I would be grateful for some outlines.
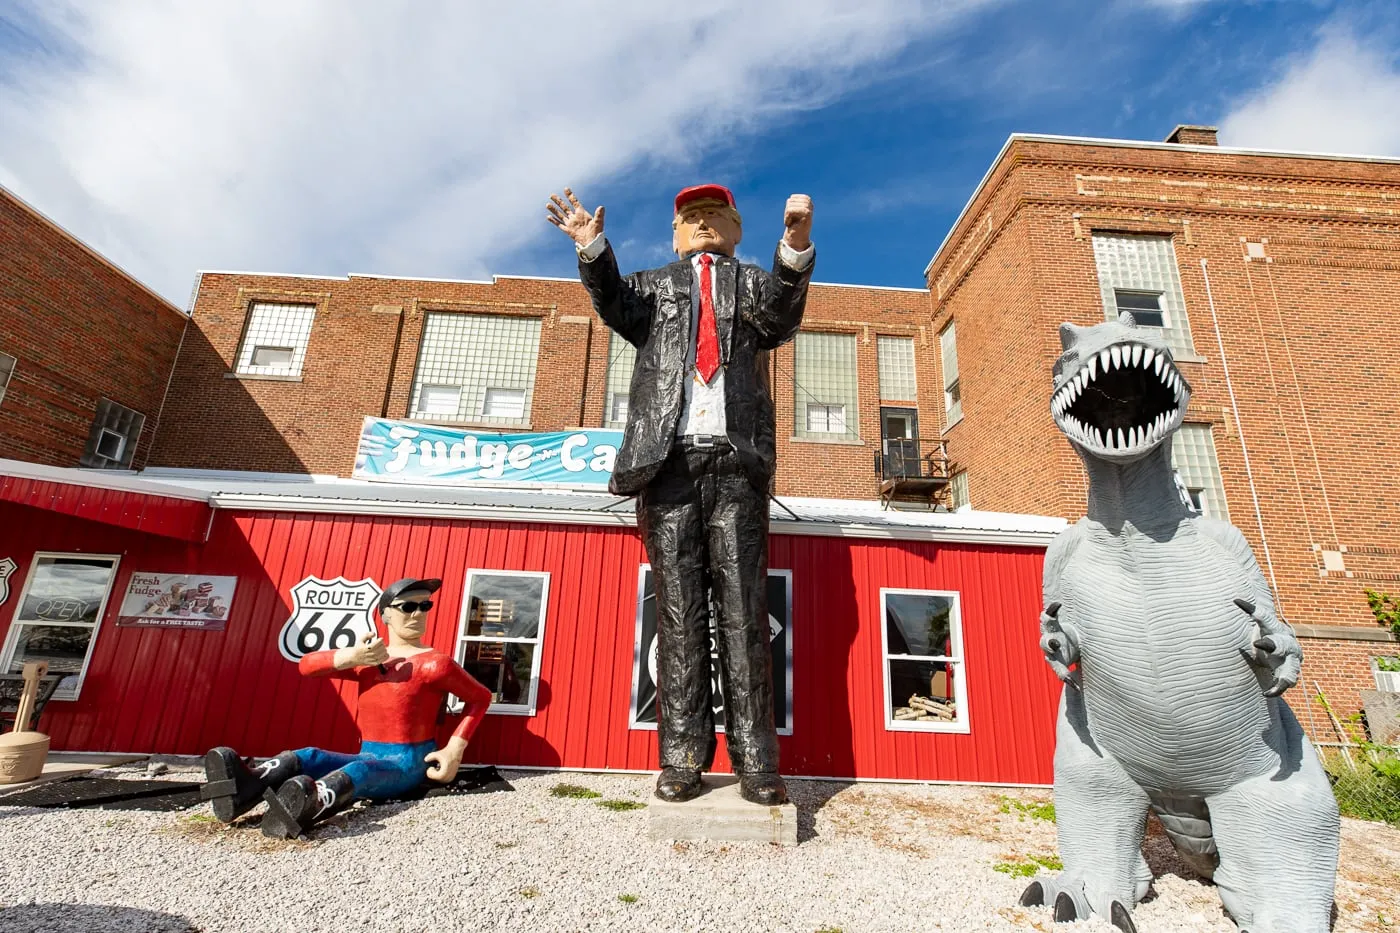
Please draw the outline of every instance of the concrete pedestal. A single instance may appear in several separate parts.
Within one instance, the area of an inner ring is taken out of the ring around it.
[[[789,846],[797,845],[797,811],[792,803],[770,807],[748,802],[740,796],[737,778],[730,776],[707,776],[703,778],[703,792],[693,800],[682,803],[669,803],[653,798],[648,803],[648,836],[653,840],[704,840],[731,842],[763,842]]]

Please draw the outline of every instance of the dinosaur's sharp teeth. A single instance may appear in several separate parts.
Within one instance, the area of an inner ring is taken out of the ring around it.
[[[1098,356],[1090,356],[1087,367],[1088,379],[1091,383],[1096,378],[1098,365]]]
[[[1101,429],[1095,428],[1093,432],[1095,443],[1101,448],[1105,447],[1104,433]]]
[[[1110,368],[1111,356],[1109,349],[1103,349],[1098,356],[1099,363],[1104,372],[1108,372]]]
[[[1158,355],[1154,363],[1155,371],[1159,378],[1162,376],[1163,370],[1166,364],[1166,357],[1163,355]]]
[[[1141,429],[1135,427],[1130,430],[1129,442],[1129,446],[1135,448],[1142,445],[1146,441]]]
[[[1122,364],[1122,350],[1119,346],[1115,345],[1110,348],[1112,366],[1115,369],[1119,368]]]
[[[1140,345],[1134,345],[1132,349],[1132,365],[1137,368],[1140,364],[1142,359],[1144,348]]]
[[[1156,358],[1156,351],[1149,347],[1144,350],[1142,362],[1142,369],[1149,370],[1153,368],[1154,361]]]
[[[1115,447],[1119,449],[1127,448],[1126,439],[1123,431],[1120,427],[1117,431]]]

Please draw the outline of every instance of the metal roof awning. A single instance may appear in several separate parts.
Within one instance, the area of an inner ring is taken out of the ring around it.
[[[0,458],[0,500],[136,531],[193,542],[206,541],[213,513],[208,494],[161,483],[149,483],[125,474],[104,474],[100,471],[53,467]]]

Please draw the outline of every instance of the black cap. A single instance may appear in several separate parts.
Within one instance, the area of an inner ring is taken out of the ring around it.
[[[437,591],[442,586],[442,580],[437,578],[425,579],[405,578],[397,581],[385,588],[377,604],[379,610],[381,611],[397,599],[403,593],[416,590],[424,590],[430,593]]]

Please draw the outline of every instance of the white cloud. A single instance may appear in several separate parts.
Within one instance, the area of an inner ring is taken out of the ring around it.
[[[1220,121],[1220,138],[1223,145],[1400,157],[1400,64],[1378,44],[1367,43],[1350,30],[1334,25],[1321,31],[1313,51],[1290,62],[1280,79],[1243,100]]]
[[[7,63],[0,80],[0,182],[181,305],[197,268],[482,276],[498,258],[549,231],[541,210],[547,193],[568,182],[581,189],[641,164],[694,164],[720,136],[759,129],[797,109],[818,106],[846,91],[865,69],[994,0],[918,5],[896,0],[872,0],[848,9],[838,0],[717,1],[706,4],[615,2],[383,4],[369,0],[265,0],[235,4],[97,0],[80,6],[31,0],[22,21],[39,23],[49,54]]]

